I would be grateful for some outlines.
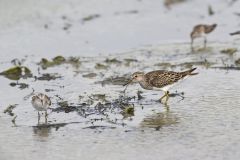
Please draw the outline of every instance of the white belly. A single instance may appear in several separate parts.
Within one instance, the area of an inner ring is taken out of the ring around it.
[[[32,104],[35,109],[39,111],[46,111],[48,107],[47,105],[42,105],[42,103],[38,101],[34,103],[32,103]]]

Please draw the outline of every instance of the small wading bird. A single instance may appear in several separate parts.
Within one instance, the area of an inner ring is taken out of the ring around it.
[[[204,39],[204,48],[206,48],[207,40],[207,34],[211,33],[217,26],[217,24],[207,25],[203,24],[199,24],[199,25],[194,26],[193,30],[190,35],[191,39],[191,49],[194,50],[193,44],[195,39],[198,38],[203,37]]]
[[[51,100],[50,99],[47,95],[40,93],[36,95],[35,94],[32,98],[32,102],[31,100],[32,105],[38,112],[38,124],[40,119],[40,115],[39,111],[45,111],[45,124],[47,121],[47,110],[51,104]]]
[[[199,73],[192,73],[192,72],[197,69],[195,68],[182,72],[177,72],[160,70],[152,71],[145,74],[143,73],[145,72],[136,72],[131,75],[131,78],[124,86],[130,85],[128,84],[133,83],[139,83],[141,87],[147,90],[165,91],[164,92],[165,94],[161,97],[159,101],[162,103],[163,98],[167,97],[166,98],[166,100],[164,104],[167,104],[167,102],[169,98],[169,89],[178,83],[182,80],[185,79],[190,76],[198,74]]]
[[[232,36],[235,35],[240,35],[240,31],[237,31],[229,34]]]

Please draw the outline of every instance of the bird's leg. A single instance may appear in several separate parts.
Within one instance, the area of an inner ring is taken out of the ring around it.
[[[169,91],[167,91],[166,94],[166,99],[165,104],[167,104],[169,97]]]
[[[167,96],[167,92],[164,92],[164,94],[159,100],[161,103],[164,97],[165,98]]]
[[[163,95],[160,99],[160,102],[166,105],[168,101],[169,97],[169,91],[166,91],[164,95],[164,97]],[[164,103],[162,102],[163,98],[165,98],[166,96],[166,99]]]
[[[39,125],[40,117],[40,113],[38,111],[38,123]]]
[[[47,111],[45,111],[45,123],[47,123],[47,115],[48,117]]]
[[[191,40],[191,51],[194,51],[193,42],[194,44],[194,39],[192,37]]]
[[[204,49],[206,49],[207,39],[208,38],[204,37]]]

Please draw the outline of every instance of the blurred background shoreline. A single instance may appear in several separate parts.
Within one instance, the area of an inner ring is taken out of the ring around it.
[[[209,42],[230,42],[235,39],[228,34],[239,29],[239,1],[234,2],[222,0],[205,0],[201,1],[185,0],[179,3],[173,4],[168,7],[164,6],[164,1],[153,0],[149,1],[145,0],[82,0],[70,0],[66,1],[62,0],[43,0],[39,1],[31,0],[23,0],[19,1],[11,0],[1,0],[0,5],[0,48],[1,50],[0,55],[2,60],[14,58],[20,58],[26,55],[36,55],[42,57],[52,57],[62,54],[72,56],[92,56],[113,54],[127,51],[148,45],[154,45],[174,43],[190,43],[190,33],[194,25],[201,23],[217,23],[218,27],[214,33],[209,37]]]

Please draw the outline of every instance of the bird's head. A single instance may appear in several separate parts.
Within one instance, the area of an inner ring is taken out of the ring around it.
[[[140,82],[144,80],[144,72],[136,72],[131,75],[131,79],[123,86],[125,86],[131,83],[133,83]]]

